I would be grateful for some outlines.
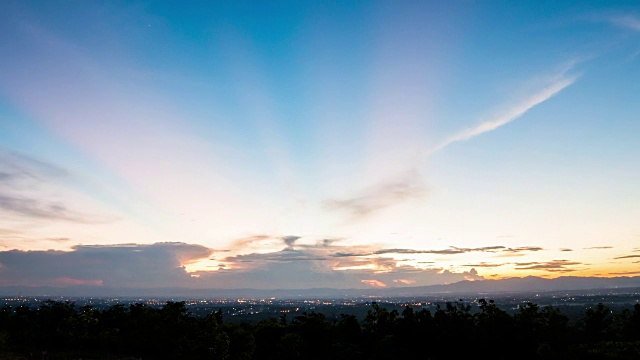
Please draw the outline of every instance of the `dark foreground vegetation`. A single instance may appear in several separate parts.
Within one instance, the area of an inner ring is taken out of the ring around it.
[[[290,359],[514,359],[640,359],[640,303],[631,310],[613,313],[603,304],[587,309],[579,323],[570,324],[566,316],[557,309],[527,303],[512,316],[500,309],[491,301],[479,300],[479,310],[461,302],[448,303],[432,312],[425,309],[418,310],[408,307],[401,312],[387,310],[374,303],[363,322],[352,315],[342,315],[337,319],[328,319],[321,313],[305,313],[290,319],[285,318],[264,320],[254,324],[224,323],[221,310],[204,317],[195,317],[188,313],[184,302],[168,302],[160,309],[141,304],[117,305],[102,311],[87,307],[76,308],[75,303],[48,301],[35,308],[24,306],[2,308],[0,314],[0,359]]]

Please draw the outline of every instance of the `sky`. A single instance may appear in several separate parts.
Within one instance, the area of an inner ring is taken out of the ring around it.
[[[7,1],[0,2],[0,286],[64,286],[298,289],[323,287],[342,288],[398,287],[529,276],[640,276],[640,5],[636,2],[344,1],[205,2],[141,1]]]

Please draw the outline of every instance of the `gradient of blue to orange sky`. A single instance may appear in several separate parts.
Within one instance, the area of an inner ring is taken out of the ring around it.
[[[171,2],[1,1],[0,6],[0,286],[91,285],[115,287],[278,288],[412,286],[517,276],[603,276],[640,275],[640,7],[637,2],[466,2],[391,1],[307,2]]]

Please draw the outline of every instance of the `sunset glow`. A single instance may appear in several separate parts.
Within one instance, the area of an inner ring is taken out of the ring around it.
[[[569,2],[449,2],[245,3],[232,2],[190,6],[169,2],[56,2],[4,1],[0,4],[0,281],[0,286],[37,285],[86,285],[120,287],[257,288],[354,288],[416,286],[523,276],[637,276],[640,259],[640,7],[604,2],[590,8]]]

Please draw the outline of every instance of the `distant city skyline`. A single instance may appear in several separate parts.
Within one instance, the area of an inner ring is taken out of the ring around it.
[[[404,287],[454,283],[460,281],[532,276],[554,278],[562,275],[607,277],[640,276],[640,5],[635,2],[451,2],[220,2],[213,4],[159,2],[3,1],[0,10],[0,286],[98,286],[108,288],[279,289]]]

